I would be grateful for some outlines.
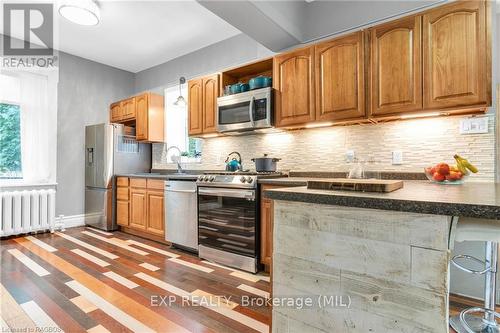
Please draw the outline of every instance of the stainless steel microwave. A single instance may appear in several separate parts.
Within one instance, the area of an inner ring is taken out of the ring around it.
[[[249,131],[256,129],[272,128],[273,114],[272,87],[267,87],[237,94],[220,97],[217,100],[217,113],[216,115],[218,132],[230,132],[239,133]]]

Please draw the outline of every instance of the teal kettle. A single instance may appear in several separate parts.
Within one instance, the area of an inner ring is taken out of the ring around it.
[[[226,165],[226,171],[234,172],[238,171],[242,169],[241,160],[242,162],[241,156],[238,152],[234,151],[236,152],[231,152],[227,157],[225,161]]]

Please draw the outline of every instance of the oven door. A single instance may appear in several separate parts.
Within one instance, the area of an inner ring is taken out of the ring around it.
[[[198,198],[199,244],[208,247],[249,257],[257,257],[257,246],[256,242],[257,228],[256,219],[257,211],[256,190],[243,189],[215,188],[199,187],[198,192]]]

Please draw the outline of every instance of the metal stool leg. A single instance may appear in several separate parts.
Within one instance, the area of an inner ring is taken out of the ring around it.
[[[484,272],[485,278],[485,295],[484,308],[477,307],[464,310],[457,316],[450,318],[450,326],[459,333],[500,333],[500,329],[496,322],[496,318],[500,318],[500,314],[495,312],[497,264],[498,256],[498,243],[494,242],[486,242],[485,253],[485,266],[486,268]],[[484,313],[483,317],[473,315],[473,313]]]

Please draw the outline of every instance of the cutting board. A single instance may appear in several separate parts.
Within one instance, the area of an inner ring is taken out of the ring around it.
[[[367,179],[358,179],[336,178],[335,179],[307,181],[307,189],[332,190],[342,190],[366,192],[380,192],[385,193],[394,191],[404,187],[404,183],[400,180]]]

